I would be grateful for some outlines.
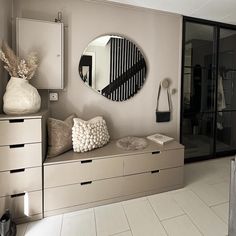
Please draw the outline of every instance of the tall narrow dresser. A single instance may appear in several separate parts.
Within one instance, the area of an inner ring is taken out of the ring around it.
[[[0,115],[0,216],[4,213],[6,209],[9,209],[13,217],[16,222],[23,222],[42,218],[43,214],[43,208],[42,204],[43,200],[43,185],[42,164],[45,157],[46,147],[45,143],[46,141],[46,122],[47,112],[45,111],[36,114],[19,116]]]

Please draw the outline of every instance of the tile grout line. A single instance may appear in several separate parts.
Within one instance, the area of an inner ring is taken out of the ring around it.
[[[130,226],[130,222],[129,221],[124,207],[123,202],[121,202],[121,205],[123,210],[126,217],[127,222],[130,229],[131,235],[133,236],[133,234],[132,230]]]
[[[174,219],[179,217],[187,215],[186,216],[188,215],[184,212],[185,213],[179,214],[181,215],[174,216],[160,220],[162,222]]]
[[[94,219],[95,223],[95,232],[96,236],[97,236],[97,223],[96,219],[95,208],[93,208]]]
[[[204,203],[207,207],[212,208],[210,207],[216,205],[226,203],[227,201],[222,202],[215,204],[211,205],[211,206],[207,204],[207,203],[204,199],[203,200],[201,196],[198,196],[200,195],[196,192],[198,191],[196,191],[190,187],[189,186],[189,190],[193,192],[203,203],[204,201]],[[220,195],[222,195],[221,193]]]
[[[60,236],[62,235],[62,230],[64,218],[64,214],[62,214],[61,224],[60,231]]]
[[[230,201],[225,201],[227,202],[224,202],[216,204],[209,206],[211,208],[216,207],[222,205],[230,203],[228,202]]]
[[[23,236],[25,236],[28,226],[29,222],[28,224],[27,222],[26,227],[23,233]]]
[[[204,236],[203,232],[201,230],[197,225],[196,223],[195,225],[195,223],[188,214],[178,203],[173,196],[174,196],[174,193],[171,197],[176,204],[181,208],[184,213],[185,211],[185,213],[188,218],[193,224],[199,232],[200,234]],[[194,195],[195,193],[189,189],[186,190],[189,191],[193,193]]]
[[[147,196],[147,201],[151,208],[154,213],[159,221],[161,225],[166,233],[167,236],[169,235],[167,231],[159,218],[157,214],[150,201],[149,202],[149,198]]]
[[[186,213],[186,215],[190,221],[191,223],[192,221],[192,223],[196,228],[197,231],[203,236],[205,235],[203,233],[200,229],[191,218],[192,217],[189,217]]]
[[[126,231],[122,231],[114,234],[108,235],[110,236],[114,236],[118,235],[122,233],[129,232],[131,232],[131,230],[124,230]]]

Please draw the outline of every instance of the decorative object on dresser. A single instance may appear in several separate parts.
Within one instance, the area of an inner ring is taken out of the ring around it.
[[[46,124],[47,112],[45,111],[33,115],[21,116],[0,115],[0,129],[1,131],[0,140],[0,216],[8,209],[9,209],[14,220],[18,223],[41,218],[43,213],[42,208],[42,163],[45,159],[46,135]]]
[[[72,129],[72,140],[74,152],[86,152],[91,150],[97,148],[101,147],[108,143],[110,138],[105,120],[100,116],[98,116],[88,121],[84,121],[84,120],[78,118],[74,118],[74,125]]]
[[[126,150],[138,150],[146,148],[148,144],[146,139],[144,138],[129,136],[127,137],[122,138],[118,140],[117,139],[116,145],[120,148]]]
[[[174,140],[174,138],[161,134],[152,134],[154,135],[147,136],[147,139],[151,140],[159,144],[163,145],[168,143]]]
[[[148,195],[180,188],[183,186],[184,147],[180,144],[174,141],[165,145],[159,145],[154,142],[147,140],[148,145],[145,149],[128,151],[118,148],[115,139],[103,147],[86,153],[77,153],[70,151],[56,157],[46,159],[44,163],[44,215],[47,216],[63,213],[110,203]]]
[[[0,59],[4,62],[4,67],[10,74],[11,78],[7,85],[5,93],[3,97],[3,109],[5,113],[11,115],[15,115],[30,114],[39,111],[41,104],[41,99],[39,94],[36,88],[29,84],[29,80],[33,77],[38,66],[38,60],[36,54],[34,53],[29,54],[26,60],[18,58],[8,45],[3,41],[2,46],[0,50]]]
[[[77,117],[75,114],[72,114],[63,121],[56,119],[52,118],[48,118],[47,122],[48,140],[48,149],[47,156],[50,157],[56,156],[61,154],[72,149],[72,135],[73,119]]]

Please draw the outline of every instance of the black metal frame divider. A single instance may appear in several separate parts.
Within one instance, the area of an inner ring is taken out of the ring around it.
[[[180,124],[180,143],[184,144],[183,143],[183,131],[184,99],[184,93],[183,95],[184,87],[184,67],[185,45],[186,23],[188,22],[192,23],[196,23],[206,25],[213,26],[214,28],[213,57],[214,78],[218,78],[219,68],[219,51],[220,33],[220,29],[223,29],[236,30],[236,25],[227,24],[219,22],[212,21],[185,16],[183,17],[182,40],[182,54],[181,87],[181,104],[180,117],[181,115]],[[186,163],[205,160],[226,156],[232,155],[236,154],[236,149],[234,150],[230,150],[226,151],[216,152],[216,140],[217,118],[217,92],[215,92],[214,97],[214,116],[213,120],[214,124],[213,133],[213,153],[209,155],[199,156],[189,158],[185,159],[185,163]],[[218,81],[219,80],[215,79],[215,91],[218,91]],[[231,110],[229,111],[233,111],[235,110]]]

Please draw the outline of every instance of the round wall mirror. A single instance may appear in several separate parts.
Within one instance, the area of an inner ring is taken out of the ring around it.
[[[145,81],[147,68],[144,57],[140,49],[132,42],[124,37],[113,35],[105,35],[97,38],[90,43],[82,54],[79,65],[79,74],[83,82],[99,93],[109,99],[116,101],[124,101],[135,95],[142,87]]]

